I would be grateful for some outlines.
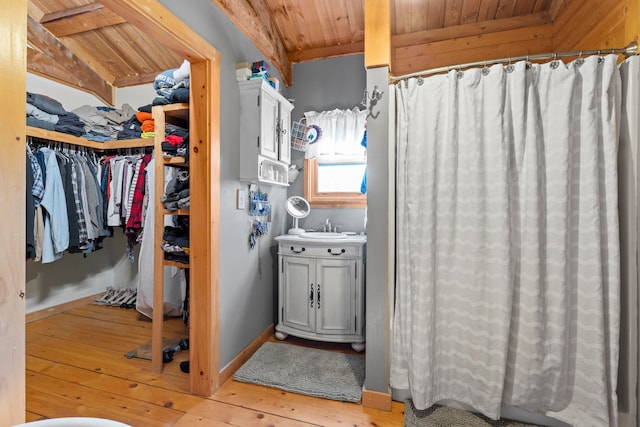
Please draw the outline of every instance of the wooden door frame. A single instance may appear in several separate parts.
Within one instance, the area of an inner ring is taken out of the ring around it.
[[[10,214],[0,224],[0,235],[3,241],[0,251],[2,260],[0,267],[0,334],[3,338],[4,356],[0,368],[0,425],[14,425],[24,421],[26,409],[25,394],[25,293],[26,275],[25,252],[25,226],[26,222],[25,191],[26,158],[25,154],[26,132],[25,109],[16,106],[24,106],[26,87],[27,13],[27,0],[3,2],[3,10],[0,16],[0,28],[5,36],[0,39],[0,53],[1,63],[0,72],[3,101],[1,108],[3,128],[0,138],[3,153],[0,157],[0,197],[3,206],[10,210]]]
[[[115,11],[129,22],[157,41],[189,60],[191,67],[192,98],[190,102],[190,132],[191,204],[190,226],[199,231],[192,234],[190,242],[193,264],[190,269],[190,359],[191,393],[208,397],[220,387],[219,360],[219,255],[220,133],[220,53],[207,41],[155,0],[100,0],[103,5]]]

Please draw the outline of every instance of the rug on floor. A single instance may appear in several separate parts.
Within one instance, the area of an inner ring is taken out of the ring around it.
[[[268,386],[300,394],[340,401],[357,402],[361,401],[361,394],[365,376],[365,358],[361,355],[345,354],[337,352],[302,347],[284,343],[265,342],[234,375],[234,380],[249,383]]]
[[[404,421],[404,427],[541,427],[536,425],[522,423],[506,419],[492,420],[482,415],[447,406],[435,405],[424,410],[417,410],[410,399],[405,402]]]

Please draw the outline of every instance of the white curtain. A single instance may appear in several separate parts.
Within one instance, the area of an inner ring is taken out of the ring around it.
[[[560,61],[529,65],[524,62],[408,80],[397,85],[397,269],[391,374],[391,387],[410,390],[415,406],[420,410],[446,398],[465,403],[495,420],[499,417],[502,402],[553,417],[575,426],[615,426],[619,320],[619,257],[617,163],[621,84],[615,55],[604,57],[590,57],[565,64]]]
[[[361,144],[365,129],[367,111],[355,108],[350,110],[346,110],[336,109],[322,112],[310,111],[304,113],[307,126],[316,125],[321,129],[321,137],[317,143],[307,145],[305,158],[317,158],[319,161],[337,156],[345,157],[346,156],[364,156],[365,149]]]
[[[640,132],[640,56],[633,56],[622,63],[620,67],[622,82],[622,107],[620,141],[618,160],[620,204],[621,270],[621,319],[627,319],[621,328],[619,381],[618,387],[620,412],[625,413],[630,421],[629,425],[638,425],[637,412],[639,396],[636,391],[638,383],[638,275],[637,255],[639,238],[638,200],[640,200],[640,184],[638,170],[640,163],[639,153]]]

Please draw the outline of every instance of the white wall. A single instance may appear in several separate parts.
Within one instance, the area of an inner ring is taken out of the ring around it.
[[[83,105],[104,105],[104,103],[94,96],[90,94],[70,87],[31,73],[27,73],[27,91],[30,92],[46,95],[59,101],[68,112]]]

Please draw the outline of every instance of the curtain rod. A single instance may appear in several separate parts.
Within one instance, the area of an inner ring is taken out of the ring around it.
[[[455,65],[436,68],[414,73],[398,76],[389,76],[389,83],[395,83],[413,77],[423,77],[428,75],[451,71],[451,70],[481,66],[491,65],[508,62],[508,63],[525,60],[533,60],[556,59],[562,57],[571,57],[587,55],[616,54],[623,54],[627,57],[638,53],[638,45],[634,40],[626,46],[627,47],[602,50],[590,50],[567,52],[526,55],[466,63]]]

